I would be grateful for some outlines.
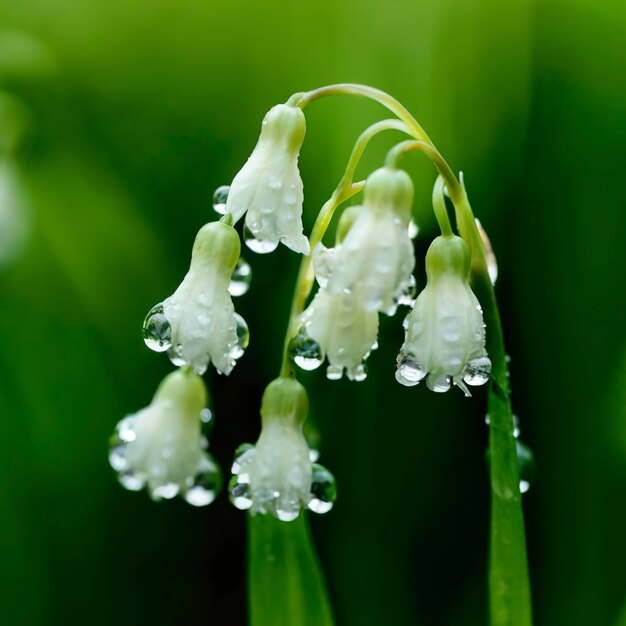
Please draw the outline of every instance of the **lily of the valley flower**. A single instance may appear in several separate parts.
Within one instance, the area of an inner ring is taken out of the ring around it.
[[[329,363],[327,374],[329,379],[336,380],[342,377],[344,369],[349,380],[365,380],[366,374],[364,362],[376,346],[378,331],[378,312],[366,310],[361,304],[363,299],[360,295],[360,285],[352,292],[347,294],[343,292],[333,294],[325,288],[320,289],[302,317],[301,333],[315,341],[320,347],[320,360],[327,358]]]
[[[352,222],[334,256],[334,266],[328,277],[327,288],[331,294],[358,292],[361,306],[367,311],[381,311],[393,316],[403,293],[412,285],[411,273],[415,263],[413,247],[408,231],[413,197],[413,183],[405,171],[384,167],[371,174],[366,181],[363,207],[351,210]]]
[[[298,167],[299,152],[305,136],[306,126],[304,114],[300,108],[285,104],[279,104],[271,109],[265,116],[258,142],[247,162],[235,177],[231,185],[225,209],[237,221],[246,214],[245,225],[251,236],[245,241],[254,252],[272,252],[281,241],[292,250],[309,255],[309,242],[303,234],[302,218],[303,186]]]
[[[191,366],[198,374],[203,374],[211,361],[219,373],[229,374],[248,343],[248,330],[244,320],[235,312],[229,292],[229,284],[240,253],[239,237],[233,227],[218,221],[206,225],[198,232],[193,248],[190,269],[175,293],[151,310],[144,323],[144,336],[147,346],[156,351],[167,351],[172,363],[178,366]]]
[[[303,506],[320,513],[327,512],[332,507],[336,494],[334,479],[327,470],[311,462],[307,443],[301,430],[308,411],[308,399],[304,387],[294,379],[280,378],[269,384],[264,394],[261,407],[262,431],[255,446],[246,445],[240,448],[233,464],[233,477],[230,484],[230,497],[236,507],[243,510],[249,509],[252,514],[270,514],[283,521],[291,521],[297,518]]]
[[[428,387],[435,392],[445,392],[454,384],[460,387],[466,395],[470,395],[466,385],[483,385],[490,378],[491,364],[485,349],[485,329],[481,307],[468,282],[470,266],[470,249],[459,236],[438,236],[430,246],[426,258],[427,285],[420,294],[406,320],[406,338],[398,357],[397,380],[405,386],[415,385],[425,378]]]
[[[214,500],[221,485],[221,472],[214,460],[204,449],[208,443],[201,433],[202,422],[210,420],[211,414],[207,407],[207,392],[202,379],[191,371],[177,370],[164,379],[149,406],[125,418],[118,424],[113,438],[109,457],[112,467],[117,471],[120,482],[129,490],[137,491],[146,487],[154,500],[169,499],[181,494],[191,505],[202,506],[209,504]]]

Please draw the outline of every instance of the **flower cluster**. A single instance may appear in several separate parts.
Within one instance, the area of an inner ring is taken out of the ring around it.
[[[248,327],[235,311],[231,297],[246,292],[251,268],[240,256],[240,239],[233,225],[245,217],[244,238],[253,252],[272,252],[281,243],[304,257],[288,332],[288,354],[301,369],[316,369],[327,359],[327,378],[361,381],[366,378],[365,361],[378,344],[379,314],[394,316],[399,305],[412,306],[405,322],[405,338],[397,360],[396,379],[407,387],[424,380],[429,389],[440,393],[456,385],[469,396],[468,386],[484,384],[490,378],[491,364],[485,348],[485,327],[479,303],[470,286],[471,251],[464,239],[452,234],[443,193],[443,178],[437,181],[435,210],[444,233],[433,241],[426,256],[427,285],[415,300],[414,255],[411,218],[414,190],[411,178],[390,159],[365,180],[363,203],[344,210],[338,225],[335,246],[326,248],[317,229],[312,253],[302,225],[303,186],[298,169],[298,156],[307,129],[302,109],[290,102],[273,107],[264,118],[259,140],[250,157],[229,186],[217,188],[213,206],[223,219],[200,228],[194,243],[189,271],[173,294],[151,309],[142,328],[146,345],[156,352],[165,352],[179,369],[164,379],[149,406],[118,423],[109,458],[123,485],[132,491],[146,487],[154,499],[168,499],[180,494],[193,505],[210,504],[221,486],[220,469],[206,450],[208,442],[202,431],[203,422],[210,421],[207,392],[201,378],[211,363],[219,373],[229,375],[248,344]],[[332,509],[337,491],[333,475],[317,462],[301,431],[309,409],[305,388],[295,380],[289,359],[285,357],[281,377],[268,384],[261,405],[262,430],[256,444],[244,444],[236,451],[229,488],[230,499],[237,508],[287,521],[295,520],[304,508],[322,514]],[[305,308],[315,274],[319,289]],[[338,191],[352,187],[343,180]]]
[[[373,173],[366,182],[363,206],[353,207],[343,215],[338,230],[338,243],[334,249],[328,250],[320,245],[314,252],[316,275],[321,288],[310,305],[301,316],[301,327],[292,347],[295,361],[309,369],[327,357],[329,364],[326,375],[331,379],[340,379],[344,371],[350,380],[363,380],[366,376],[364,362],[377,344],[378,324],[378,312],[394,315],[398,305],[412,288],[413,283],[412,272],[415,261],[409,228],[413,191],[411,179],[403,170],[381,168]],[[314,360],[307,360],[306,350],[311,348],[310,340],[319,348]]]

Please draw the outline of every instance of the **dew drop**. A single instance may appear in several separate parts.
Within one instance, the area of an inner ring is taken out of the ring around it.
[[[452,383],[452,378],[446,375],[442,375],[434,376],[432,374],[427,377],[426,382],[427,385],[430,390],[437,393],[444,393],[448,391],[451,387]]]
[[[328,380],[341,380],[343,373],[343,367],[341,366],[331,364],[327,367],[326,374]]]
[[[316,513],[321,514],[326,513],[332,509],[337,496],[337,491],[335,478],[326,468],[314,462],[312,466],[312,478],[311,493],[307,505],[308,509]]]
[[[117,445],[112,445],[109,451],[109,462],[112,468],[117,472],[123,472],[129,469],[130,465],[126,456],[126,443],[117,443]]]
[[[235,507],[241,510],[248,510],[252,505],[252,500],[249,483],[241,481],[239,477],[235,475],[231,479],[229,486],[229,494],[230,500]]]
[[[288,508],[283,508],[283,506],[277,506],[275,513],[276,516],[280,521],[289,522],[293,521],[299,516],[300,510],[299,506],[291,506]]]
[[[182,344],[176,344],[168,350],[167,354],[172,364],[177,367],[181,367],[186,365],[186,362],[182,355]]]
[[[316,463],[319,458],[320,454],[319,450],[315,448],[311,447],[309,449],[309,459],[311,463]]]
[[[229,358],[236,360],[242,357],[249,343],[249,331],[247,323],[242,316],[234,312],[234,316],[236,323],[237,343],[232,347],[229,353]]]
[[[401,384],[405,386],[412,386],[416,385],[425,377],[427,373],[416,361],[409,357],[399,357],[399,361],[396,373],[396,380]]]
[[[251,267],[243,257],[239,257],[237,264],[232,274],[228,289],[231,296],[236,297],[244,295],[249,290],[252,272]]]
[[[364,381],[367,377],[367,369],[365,364],[362,363],[355,367],[352,373],[352,380],[359,382]]]
[[[479,386],[488,382],[491,374],[491,362],[487,355],[470,360],[467,365],[462,379],[468,384],[474,386]]]
[[[513,429],[513,435],[515,438],[519,438],[520,434],[519,419],[516,414],[512,415]]]
[[[158,303],[150,310],[145,319],[142,327],[144,341],[147,347],[152,350],[158,352],[163,352],[170,349],[172,333],[170,324],[167,318],[164,314],[163,305]]]
[[[210,408],[205,408],[200,411],[200,419],[203,424],[210,424],[213,420],[213,414]]]
[[[133,491],[139,491],[144,488],[146,482],[144,477],[140,474],[136,472],[132,471],[127,471],[119,474],[118,479],[121,485],[128,490]]]
[[[134,422],[134,417],[127,417],[120,421],[116,427],[116,431],[117,435],[122,442],[126,443],[130,443],[136,439],[136,434],[133,428]]]
[[[214,501],[222,486],[222,476],[220,468],[214,460],[209,454],[205,453],[199,465],[197,473],[193,480],[191,487],[187,489],[184,495],[184,499],[190,504],[197,507],[206,506],[210,504]]]
[[[410,239],[415,239],[417,236],[419,232],[419,228],[417,224],[416,224],[414,220],[409,221],[408,230],[408,234]]]
[[[150,495],[153,500],[157,501],[161,499],[171,499],[178,495],[180,488],[178,484],[172,482],[168,482],[163,484],[158,485],[150,486],[149,491]]]
[[[265,254],[273,252],[278,246],[279,241],[273,241],[258,239],[245,224],[244,227],[244,240],[247,246],[254,252],[260,254]]]
[[[534,455],[531,449],[519,440],[516,443],[520,482],[520,493],[526,493],[532,485],[535,479],[536,469]]]
[[[226,212],[226,205],[230,188],[230,186],[226,185],[222,185],[216,189],[213,195],[212,205],[215,212],[223,216]]]
[[[407,285],[404,289],[401,295],[398,299],[398,305],[413,306],[416,297],[417,291],[417,286],[415,277],[411,274]]]
[[[289,352],[290,356],[296,365],[305,370],[309,371],[317,368],[323,363],[323,358],[320,345],[305,333],[301,331],[290,341]]]
[[[253,459],[256,453],[255,446],[249,443],[242,444],[236,449],[232,466],[230,471],[234,474],[239,474],[244,466],[249,464]]]
[[[394,302],[382,312],[389,317],[393,317],[397,311],[398,306],[398,302]]]

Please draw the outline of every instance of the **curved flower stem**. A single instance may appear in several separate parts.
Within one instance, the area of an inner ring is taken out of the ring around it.
[[[365,150],[371,139],[381,132],[388,130],[396,130],[410,134],[406,125],[401,121],[394,119],[379,121],[367,128],[359,137],[356,142],[349,159],[344,173],[337,187],[329,199],[321,208],[312,230],[310,238],[310,255],[302,258],[295,286],[289,319],[283,347],[283,355],[280,375],[286,377],[292,376],[293,372],[289,357],[289,343],[298,330],[298,319],[303,310],[313,285],[314,279],[312,264],[313,255],[315,248],[321,241],[331,221],[335,211],[340,205],[362,190],[365,181],[356,183],[352,182],[358,164]]]
[[[453,234],[445,202],[444,190],[445,184],[443,177],[440,174],[437,178],[433,188],[432,201],[434,210],[442,235],[447,236],[451,236]]]

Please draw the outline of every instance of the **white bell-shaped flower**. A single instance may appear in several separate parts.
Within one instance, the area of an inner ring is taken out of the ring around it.
[[[203,374],[211,361],[219,373],[229,374],[247,346],[249,336],[247,326],[242,317],[235,313],[229,290],[229,284],[240,253],[239,237],[233,227],[221,222],[214,222],[205,225],[196,236],[193,248],[190,269],[175,293],[149,312],[144,323],[144,338],[148,347],[156,351],[167,351],[172,363],[178,366],[191,366],[198,374]]]
[[[398,357],[397,380],[405,386],[417,385],[425,377],[428,388],[437,392],[445,392],[454,384],[460,387],[466,395],[470,395],[466,385],[482,385],[490,379],[491,363],[485,348],[485,329],[481,307],[469,284],[470,256],[469,246],[459,237],[451,235],[437,237],[430,246],[426,258],[427,285],[420,294],[406,320],[406,337]]]
[[[303,315],[301,330],[291,343],[291,353],[296,363],[306,369],[313,364],[310,339],[319,346],[319,360],[328,359],[327,377],[332,380],[340,379],[344,372],[350,380],[360,381],[366,379],[365,361],[372,350],[376,348],[378,331],[378,313],[364,308],[360,285],[353,292],[330,293],[327,288],[321,288]],[[306,349],[301,354],[297,353],[302,345]]]
[[[311,463],[309,447],[301,430],[308,411],[308,399],[304,387],[294,379],[280,378],[270,383],[264,394],[261,407],[262,431],[255,446],[240,446],[233,465],[233,477],[230,484],[230,497],[236,507],[243,510],[249,509],[252,514],[270,514],[283,521],[291,521],[297,518],[302,508],[307,507],[315,512],[323,513],[331,509],[336,495],[334,479],[324,467]]]
[[[191,371],[177,370],[164,379],[149,406],[125,418],[118,424],[111,442],[109,460],[123,486],[132,491],[137,491],[146,487],[153,499],[169,499],[181,494],[190,504],[197,506],[207,505],[214,500],[221,485],[221,472],[214,460],[204,449],[207,443],[201,432],[202,423],[210,421],[211,413],[207,407],[207,392],[202,379]]]
[[[285,104],[280,104],[273,107],[265,116],[258,142],[247,162],[235,177],[230,187],[225,209],[226,213],[230,213],[236,223],[245,213],[246,243],[253,251],[261,253],[272,252],[281,242],[292,250],[309,255],[309,241],[303,234],[302,218],[303,196],[303,185],[298,166],[299,152],[305,136],[306,126],[304,114],[300,108]]]
[[[384,167],[377,170],[368,177],[365,187],[365,196],[363,206],[351,211],[352,222],[334,256],[334,267],[327,279],[327,289],[331,294],[349,293],[359,288],[362,306],[368,311],[381,311],[393,316],[405,291],[411,288],[412,280],[412,271],[415,263],[413,247],[408,231],[413,195],[413,185],[409,176],[402,170]]]

